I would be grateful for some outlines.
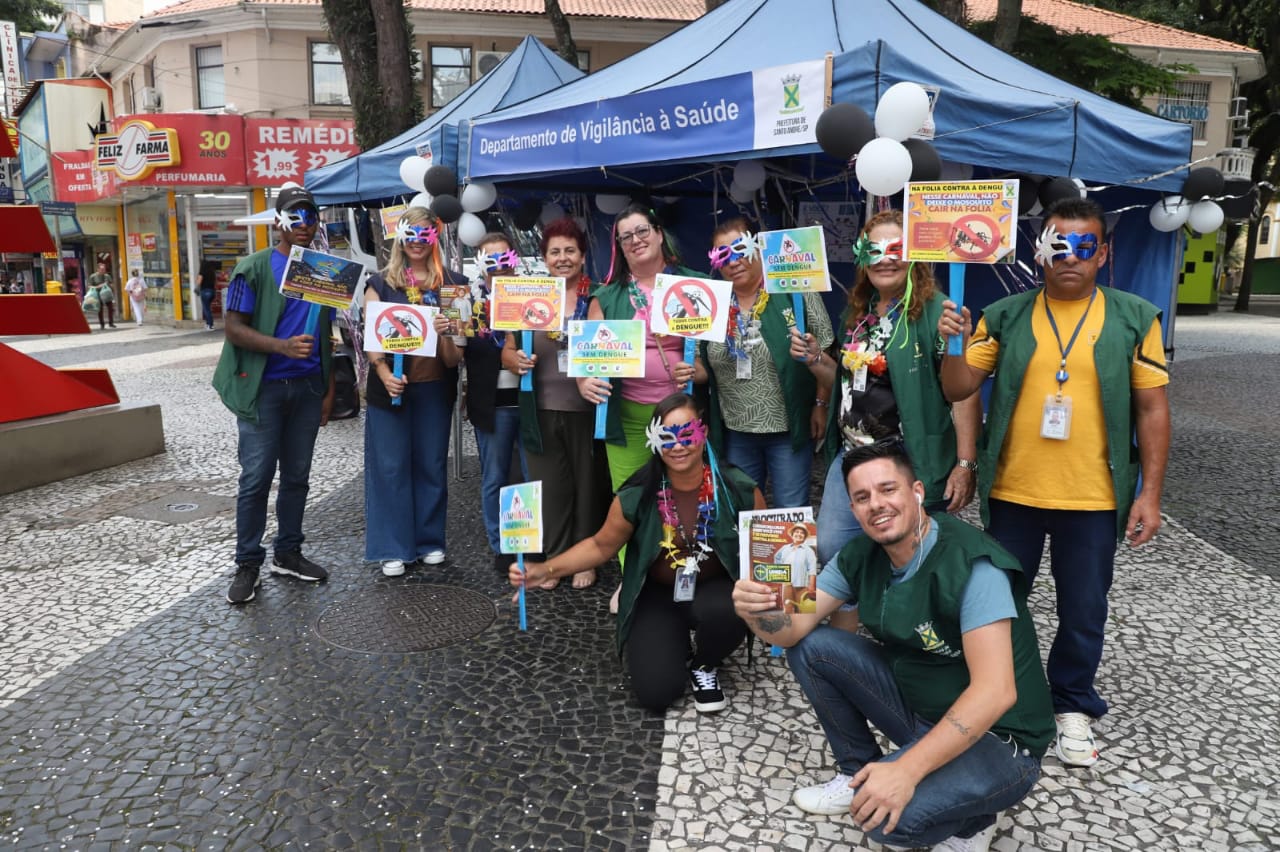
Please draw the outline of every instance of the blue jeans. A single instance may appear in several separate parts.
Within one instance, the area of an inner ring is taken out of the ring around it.
[[[393,560],[412,562],[434,550],[445,550],[447,509],[447,465],[452,419],[452,382],[445,381],[408,383],[401,406],[388,409],[373,405],[367,406],[364,450],[365,472],[366,560],[378,562]]]
[[[276,506],[278,529],[273,548],[276,554],[299,551],[303,543],[302,525],[315,441],[320,425],[322,401],[326,389],[318,372],[310,376],[285,380],[262,382],[258,397],[258,424],[242,419],[237,420],[239,434],[238,455],[241,468],[236,506],[236,545],[235,560],[238,564],[261,565],[266,558],[262,542],[266,526],[269,491],[278,465],[280,477]]]
[[[216,294],[216,290],[210,290],[200,289],[200,297],[202,305],[202,313],[204,324],[208,327],[213,327],[212,303]]]
[[[475,434],[480,461],[482,481],[481,488],[482,511],[488,542],[494,554],[500,553],[499,520],[499,493],[501,488],[512,483],[508,481],[513,455],[518,453],[523,476],[527,481],[528,475],[524,453],[519,441],[519,409],[513,406],[495,408],[495,430],[489,434],[476,427]]]
[[[1102,655],[1108,610],[1107,596],[1112,583],[1116,540],[1116,510],[1084,511],[1043,509],[993,499],[989,501],[990,518],[987,531],[1018,559],[1030,586],[1039,570],[1046,534],[1050,540],[1050,568],[1056,584],[1058,628],[1045,666],[1056,713],[1081,712],[1098,719],[1109,709],[1093,684]]]
[[[787,508],[812,505],[809,498],[812,455],[812,441],[807,441],[800,451],[793,451],[789,433],[747,433],[726,429],[724,435],[725,458],[752,478],[763,493],[766,487],[766,480],[772,484],[773,499],[770,505],[776,508]]]
[[[824,483],[822,499],[817,520],[817,553],[820,566],[825,566],[848,541],[863,533],[860,525],[852,513],[847,486],[842,475],[843,452],[836,455],[829,468]],[[931,514],[945,511],[949,501],[941,500],[925,504],[925,510]]]
[[[790,666],[823,727],[840,772],[853,776],[868,762],[895,760],[933,728],[908,708],[879,643],[831,626],[819,626],[785,654]],[[1015,742],[989,732],[963,752],[925,777],[917,786],[894,831],[888,835],[873,829],[867,835],[878,843],[907,847],[930,846],[955,835],[968,837],[992,824],[997,813],[1019,802],[1034,787],[1039,775],[1041,761]],[[884,757],[868,722],[885,734],[900,749]]]

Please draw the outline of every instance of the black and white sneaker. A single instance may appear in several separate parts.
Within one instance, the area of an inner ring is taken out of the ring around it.
[[[692,685],[695,708],[698,712],[706,713],[720,711],[728,705],[725,695],[719,683],[718,673],[716,668],[708,666],[700,666],[690,670],[690,680]]]
[[[255,565],[238,564],[235,576],[226,596],[228,602],[234,604],[242,604],[254,600],[256,593],[256,589],[260,584],[260,567]]]
[[[295,551],[290,553],[278,553],[274,555],[271,570],[272,574],[291,576],[307,582],[317,582],[326,580],[328,575],[327,571],[302,555],[301,551]]]

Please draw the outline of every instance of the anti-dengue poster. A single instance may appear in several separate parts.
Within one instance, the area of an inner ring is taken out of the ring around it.
[[[762,232],[763,246],[762,250],[766,292],[770,293],[791,294],[810,292],[826,292],[832,289],[827,267],[824,234],[822,226],[805,227]]]
[[[391,206],[381,208],[379,212],[383,233],[383,239],[390,239],[395,236],[398,223],[400,219],[408,209],[408,204],[398,204]]]
[[[437,307],[381,302],[367,302],[365,308],[364,345],[366,351],[378,351],[396,354],[424,356],[435,356],[438,340],[433,324],[434,316],[438,311]]]
[[[344,310],[350,306],[363,272],[363,265],[338,256],[293,245],[279,291],[286,297]]]
[[[643,320],[577,320],[569,322],[569,354],[568,373],[569,377],[620,378],[643,378],[645,374],[645,343],[647,332]]]
[[[534,481],[500,488],[499,500],[499,522],[500,550],[502,554],[537,553],[543,550],[542,481]]]
[[[697,278],[675,275],[657,274],[652,296],[657,309],[650,314],[650,328],[655,333],[720,342],[725,341],[732,287],[729,281]]]
[[[491,328],[496,331],[555,331],[564,328],[564,298],[565,282],[564,278],[544,277],[495,277],[492,282],[491,311]]]
[[[1013,263],[1015,257],[1019,182],[1015,179],[1007,180],[909,183],[906,188],[904,254],[907,261],[959,263]]]

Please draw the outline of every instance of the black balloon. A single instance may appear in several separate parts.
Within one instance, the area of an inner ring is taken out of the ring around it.
[[[1074,198],[1080,198],[1080,187],[1069,177],[1054,177],[1041,184],[1038,193],[1038,199],[1046,210],[1055,202],[1063,199]]]
[[[860,107],[851,103],[836,103],[823,111],[816,124],[815,131],[818,143],[824,152],[833,157],[847,162],[862,149],[865,144],[877,136],[872,118]]]
[[[464,212],[461,204],[456,196],[449,194],[440,194],[433,197],[430,207],[431,211],[443,222],[447,224],[456,222]]]
[[[542,208],[541,203],[534,199],[526,199],[520,203],[512,217],[512,220],[518,230],[529,230],[535,227],[538,223]]]
[[[935,181],[940,178],[942,170],[942,162],[935,148],[927,141],[919,139],[909,139],[903,143],[911,157],[912,167],[909,181]]]
[[[1210,167],[1199,167],[1190,171],[1183,186],[1181,194],[1190,201],[1195,202],[1207,197],[1215,197],[1223,194],[1225,181],[1223,175],[1218,169]]]
[[[1042,178],[1032,175],[1019,176],[1019,196],[1018,215],[1027,216],[1038,200],[1038,193]]]
[[[1242,220],[1254,217],[1257,200],[1257,187],[1248,179],[1232,179],[1226,181],[1223,190],[1219,195],[1225,196],[1217,202],[1224,212],[1225,218],[1229,220]]]
[[[456,193],[458,184],[457,177],[454,171],[446,165],[434,165],[427,170],[424,182],[426,191],[433,196],[452,195]]]

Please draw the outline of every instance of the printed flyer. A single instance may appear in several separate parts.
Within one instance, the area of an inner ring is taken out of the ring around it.
[[[364,351],[423,356],[435,356],[438,340],[433,324],[435,314],[440,310],[436,307],[382,302],[370,302],[365,304]]]
[[[499,501],[499,519],[500,549],[502,554],[539,553],[543,549],[542,481],[534,481],[500,488]]]
[[[664,274],[657,274],[651,300],[658,308],[650,313],[650,330],[656,334],[671,334],[683,337],[719,342],[725,341],[731,299],[732,283],[728,281],[697,278]]]
[[[816,552],[816,526],[812,507],[745,511],[739,513],[740,575],[772,586],[775,593],[776,609],[788,613],[811,613],[816,611],[816,585],[819,568]]]
[[[364,270],[362,264],[334,255],[293,245],[279,291],[286,297],[335,308],[341,310],[349,308]]]
[[[1015,179],[1008,180],[908,183],[906,190],[906,227],[904,235],[904,257],[909,262],[985,263],[1013,263],[1015,259],[1019,181]]]
[[[495,277],[492,282],[491,299],[491,329],[495,331],[553,331],[562,330],[564,325],[564,302],[565,282],[564,278],[544,277]]]
[[[826,292],[832,289],[827,264],[823,226],[806,227],[762,232],[765,290],[770,293],[790,294],[809,292]]]
[[[568,373],[569,377],[622,378],[643,378],[645,374],[645,343],[647,332],[643,320],[576,320],[569,323]]]
[[[390,239],[394,238],[399,221],[408,208],[408,204],[399,204],[379,209],[379,213],[381,221],[384,239]]]

